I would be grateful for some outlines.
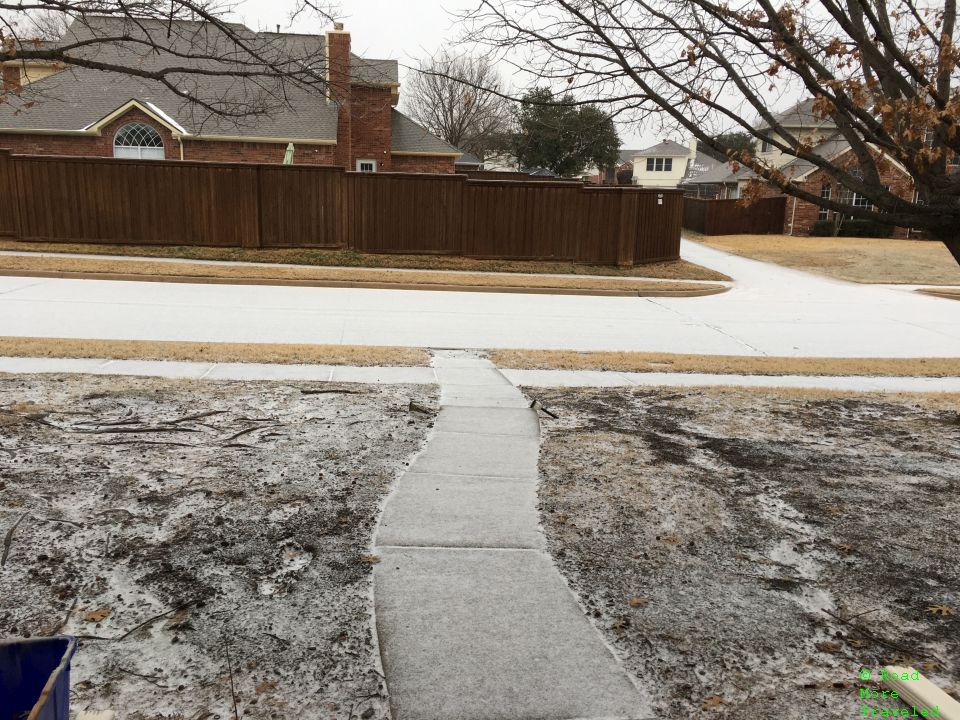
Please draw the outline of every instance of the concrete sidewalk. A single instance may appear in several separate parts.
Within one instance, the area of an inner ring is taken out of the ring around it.
[[[954,301],[873,286],[856,285],[733,256],[684,241],[682,252],[686,258],[734,276],[735,288],[719,296],[681,298],[594,297],[487,293],[216,285],[0,277],[0,336],[224,342],[386,345],[418,347],[568,349],[810,357],[960,357],[960,314]]]
[[[441,410],[432,437],[387,501],[376,536],[374,590],[377,629],[394,718],[398,720],[541,720],[579,718],[634,718],[647,715],[647,704],[584,614],[544,548],[536,507],[539,420],[529,404],[488,362],[455,351],[437,354],[436,366],[442,389]]]
[[[429,367],[366,367],[249,363],[215,363],[171,361],[8,357],[0,356],[0,373],[74,373],[193,379],[289,381],[322,381],[385,384],[434,384],[442,382],[443,402],[448,405],[469,406],[476,402],[479,390],[467,382],[452,382],[457,376]],[[511,385],[530,387],[585,387],[652,386],[707,387],[728,385],[773,388],[779,387],[872,392],[960,392],[960,377],[942,377],[754,375],[573,370],[531,370],[503,369],[490,374],[499,380],[483,389],[485,404],[509,408],[525,408],[529,403],[518,398]]]

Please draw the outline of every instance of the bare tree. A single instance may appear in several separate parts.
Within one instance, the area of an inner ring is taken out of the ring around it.
[[[716,0],[478,0],[478,8],[465,16],[467,40],[501,53],[539,80],[563,81],[585,102],[606,102],[624,117],[640,121],[655,117],[689,132],[704,144],[786,193],[847,216],[926,230],[945,243],[960,263],[960,176],[950,172],[948,159],[960,151],[960,93],[957,88],[956,0],[940,0],[925,7],[914,0]],[[789,156],[801,159],[868,202],[821,197],[794,183],[777,165],[750,151],[726,145],[718,132],[743,131]],[[834,122],[840,140],[850,147],[841,159],[819,151],[809,140],[785,128],[772,108],[791,95],[815,97],[814,113]],[[881,181],[881,175],[890,161],[906,169],[917,187],[918,198],[901,198]]]
[[[243,118],[269,113],[288,104],[290,92],[327,90],[325,58],[321,37],[304,35],[299,43],[277,33],[256,32],[226,19],[233,6],[205,0],[133,0],[0,0],[0,65],[51,63],[78,70],[98,70],[160,84],[186,104],[223,118]],[[308,0],[297,0],[290,18],[312,14],[325,23],[333,17],[334,8]],[[8,93],[0,102],[16,102],[18,93]],[[23,104],[34,104],[32,97]]]
[[[412,117],[429,130],[449,143],[482,159],[498,148],[498,142],[509,129],[512,104],[504,95],[501,80],[495,69],[486,58],[463,55],[457,56],[445,52],[420,64],[420,70],[413,76],[406,98],[407,109]]]

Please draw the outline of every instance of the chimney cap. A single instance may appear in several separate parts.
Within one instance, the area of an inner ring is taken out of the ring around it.
[[[342,22],[334,22],[333,27],[334,31],[343,31],[344,29],[344,23]]]

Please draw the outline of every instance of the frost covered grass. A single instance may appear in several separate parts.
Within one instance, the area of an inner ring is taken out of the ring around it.
[[[381,498],[426,437],[433,415],[410,411],[410,401],[429,408],[436,401],[433,388],[299,383],[176,381],[113,377],[20,375],[0,378],[0,535],[9,539],[0,573],[0,636],[26,637],[65,633],[81,637],[72,672],[72,706],[76,709],[114,708],[124,720],[243,718],[385,718],[390,713],[371,624],[370,542]]]
[[[900,705],[859,698],[858,670],[891,664],[912,666],[956,697],[960,694],[960,534],[955,523],[960,507],[960,395],[889,395],[744,389],[641,389],[553,390],[527,388],[557,418],[542,417],[540,509],[550,549],[593,618],[652,697],[659,718],[847,718],[860,715],[861,706]]]

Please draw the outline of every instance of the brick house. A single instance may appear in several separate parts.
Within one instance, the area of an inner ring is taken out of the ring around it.
[[[16,102],[0,102],[0,147],[16,153],[153,159],[264,163],[281,163],[289,143],[293,143],[295,164],[337,165],[352,170],[379,172],[451,173],[461,151],[433,135],[396,109],[399,98],[398,66],[395,60],[361,58],[351,53],[351,36],[339,24],[323,35],[254,32],[235,26],[255,41],[290,48],[322,59],[328,90],[325,94],[294,86],[285,88],[289,107],[255,117],[230,118],[203,112],[157,81],[111,72],[43,63],[6,63],[3,69],[3,91]],[[166,26],[149,19],[135,25],[121,19],[101,17],[70,26],[63,42],[91,34],[116,37],[136,32],[139,24],[162,33]],[[218,31],[207,22],[176,21],[175,42],[207,42]],[[245,98],[231,97],[238,83],[233,77],[201,76],[205,95],[229,102]],[[165,62],[164,58],[119,44],[97,51],[116,53],[116,61],[137,64]]]
[[[813,111],[813,99],[806,99],[780,115],[777,121],[795,137],[813,146],[814,153],[841,166],[848,164],[856,172],[856,162],[849,145],[840,135],[834,122],[829,118],[820,118]],[[814,195],[840,200],[855,206],[872,207],[868,200],[838,183],[811,162],[785,155],[775,148],[769,142],[757,139],[755,148],[756,156],[780,170],[793,184]],[[722,199],[735,199],[741,197],[747,186],[759,179],[750,169],[742,168],[734,173],[728,164],[722,163],[697,177],[681,184],[682,188],[692,195]],[[802,236],[809,235],[814,224],[819,220],[835,220],[834,212],[822,209],[813,203],[787,196],[784,226],[785,234]],[[881,181],[900,197],[908,201],[913,199],[915,192],[913,182],[906,169],[892,159],[886,158],[879,163]],[[775,197],[785,195],[777,187],[767,184],[760,193],[760,197]],[[909,236],[908,228],[894,227],[891,237],[904,238]],[[755,129],[763,131],[768,126],[762,123]]]

